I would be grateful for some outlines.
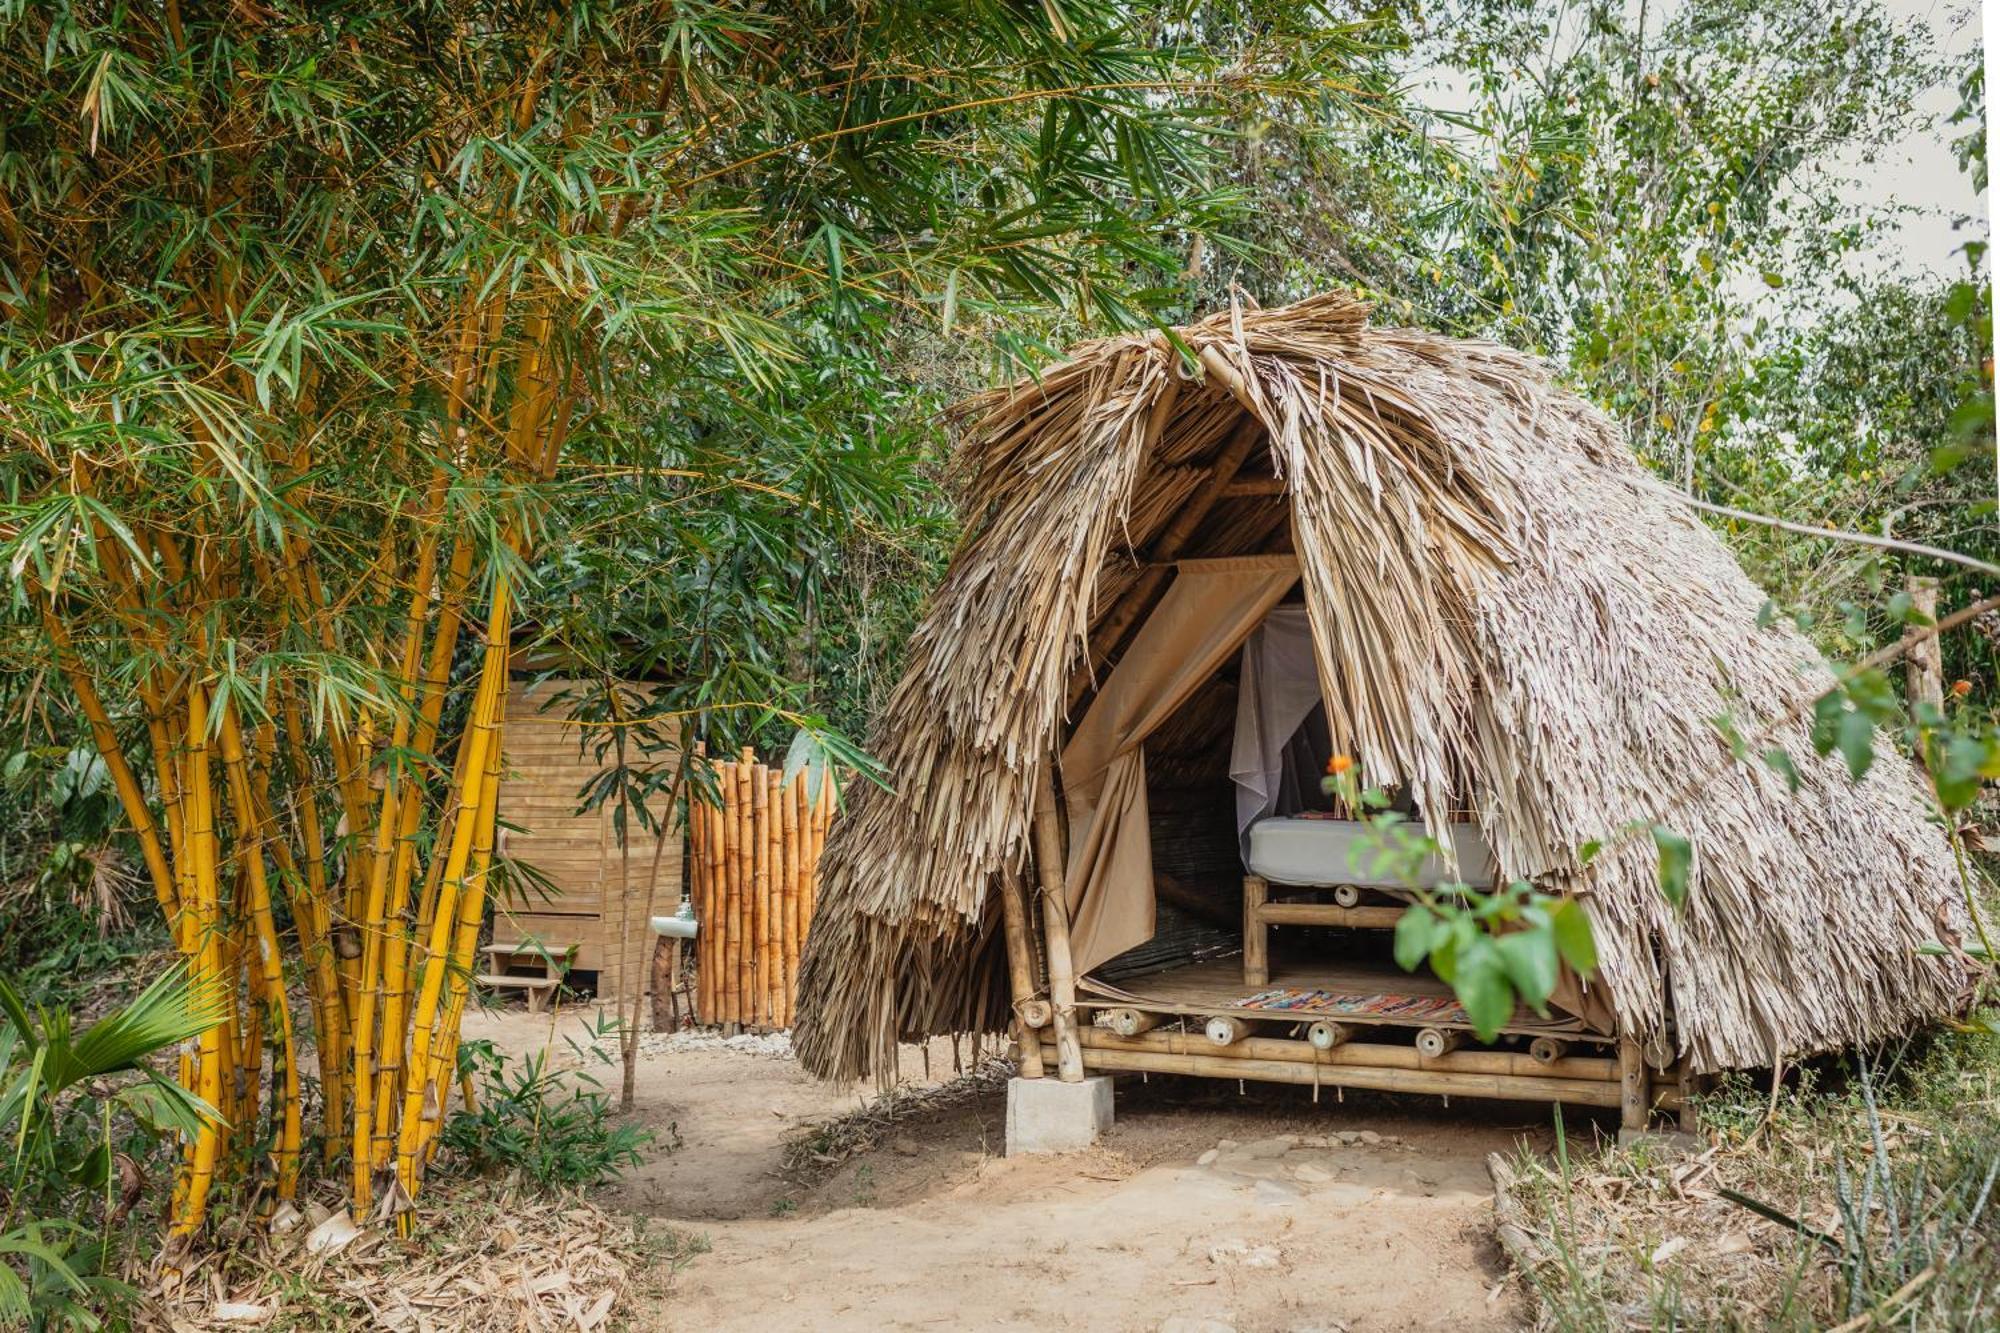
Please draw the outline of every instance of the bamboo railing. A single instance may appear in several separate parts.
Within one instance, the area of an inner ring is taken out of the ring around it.
[[[787,1028],[793,1019],[800,954],[815,907],[818,861],[836,804],[834,781],[829,773],[813,797],[804,771],[786,783],[781,767],[766,766],[745,746],[737,760],[714,762],[719,804],[695,800],[690,805],[690,888],[697,920],[695,1006],[700,1022],[732,1028]]]

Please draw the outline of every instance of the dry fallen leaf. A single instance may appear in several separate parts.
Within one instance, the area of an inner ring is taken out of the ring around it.
[[[218,1323],[237,1325],[260,1324],[269,1320],[273,1311],[268,1307],[260,1304],[244,1302],[218,1302],[211,1311],[211,1318]]]
[[[306,1238],[305,1247],[310,1255],[333,1255],[360,1237],[361,1231],[344,1211],[331,1214],[318,1224]]]
[[[1686,1237],[1674,1237],[1664,1242],[1653,1250],[1650,1260],[1651,1266],[1656,1269],[1662,1266],[1687,1247],[1690,1242]]]

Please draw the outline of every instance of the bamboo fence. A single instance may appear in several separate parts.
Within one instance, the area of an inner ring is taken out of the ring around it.
[[[786,783],[782,768],[758,762],[753,750],[745,746],[737,759],[714,762],[718,802],[692,801],[690,808],[690,887],[697,920],[695,1006],[701,1022],[732,1028],[787,1029],[794,1019],[800,956],[817,898],[817,867],[835,807],[835,782],[829,773],[812,794],[804,771]]]

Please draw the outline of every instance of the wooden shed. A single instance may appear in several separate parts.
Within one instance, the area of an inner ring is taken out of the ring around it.
[[[518,876],[510,900],[494,903],[489,961],[533,974],[537,947],[554,957],[569,957],[573,986],[592,986],[600,1000],[622,994],[628,967],[643,989],[650,979],[649,887],[653,871],[653,834],[633,821],[628,882],[609,803],[580,812],[581,792],[611,761],[598,756],[596,728],[575,722],[571,715],[586,684],[557,678],[515,681],[509,694],[503,748],[505,766],[498,806],[504,855],[533,872]],[[670,914],[680,906],[683,888],[683,834],[670,830],[659,860],[657,889],[650,894],[652,914]],[[655,814],[666,810],[663,797],[656,799]]]

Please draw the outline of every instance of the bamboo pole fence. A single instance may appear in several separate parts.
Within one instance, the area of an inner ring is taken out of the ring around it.
[[[795,1015],[800,957],[817,897],[817,866],[836,806],[836,784],[830,773],[814,787],[803,770],[787,782],[781,766],[760,763],[752,747],[744,747],[736,759],[714,761],[716,801],[691,800],[689,822],[689,885],[696,918],[694,1007],[700,1022],[733,1030],[789,1028]]]

